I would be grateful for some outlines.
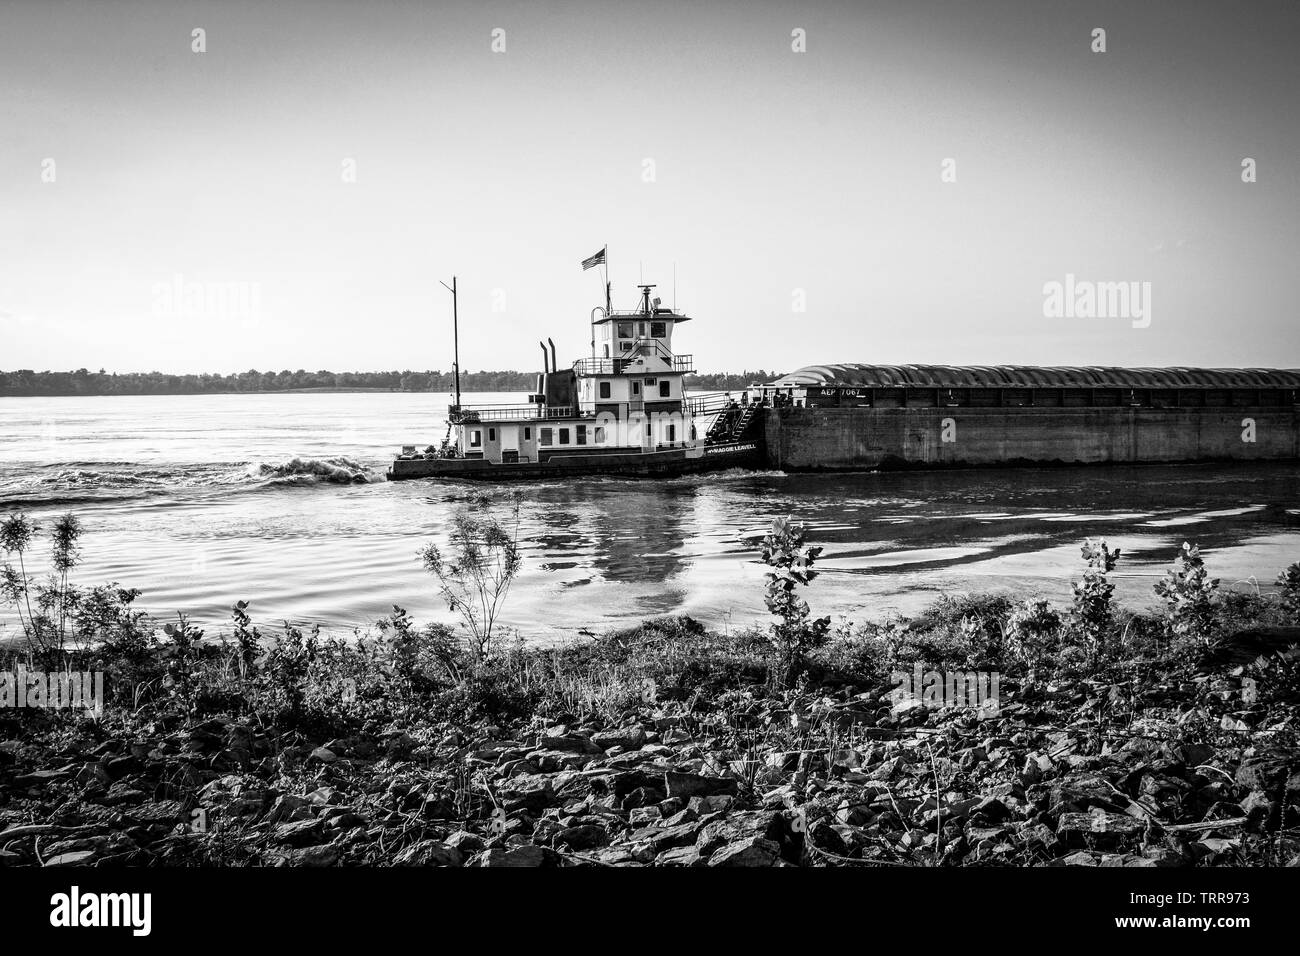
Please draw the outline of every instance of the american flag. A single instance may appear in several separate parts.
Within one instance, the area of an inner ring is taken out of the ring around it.
[[[606,263],[606,250],[602,249],[601,251],[582,261],[582,267],[584,271],[598,265]]]

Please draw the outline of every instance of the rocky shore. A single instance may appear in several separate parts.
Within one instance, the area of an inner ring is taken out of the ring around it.
[[[270,730],[256,716],[143,717],[97,722],[40,715],[0,725],[11,737],[0,742],[0,865],[506,866],[908,866],[1009,865],[1164,867],[1299,863],[1300,764],[1295,703],[1251,700],[1239,678],[1148,667],[1108,679],[1003,680],[997,715],[898,700],[894,683],[829,681],[779,693],[759,684],[659,683],[646,700],[521,715],[513,720],[369,722],[340,738]]]
[[[945,596],[916,618],[832,626],[803,600],[819,551],[784,517],[758,544],[772,626],[719,633],[687,617],[663,618],[554,649],[507,643],[491,624],[519,564],[517,530],[467,512],[458,517],[447,552],[429,544],[420,556],[463,626],[418,625],[400,608],[348,642],[285,626],[263,633],[243,600],[233,606],[230,630],[209,638],[182,615],[163,625],[133,607],[138,591],[111,584],[85,592],[67,583],[79,554],[75,516],[54,523],[50,583],[40,585],[21,563],[38,529],[18,515],[0,522],[0,547],[20,563],[0,566],[0,596],[25,612],[26,647],[0,667],[0,866],[875,866],[1300,866],[1300,562],[1285,568],[1271,593],[1221,590],[1190,542],[1154,591],[1164,606],[1157,616],[1115,609],[1109,577],[1121,556],[1101,539],[1085,541],[1070,609],[1004,595]]]

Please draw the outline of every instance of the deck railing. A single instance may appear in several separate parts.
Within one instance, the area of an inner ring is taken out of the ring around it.
[[[576,361],[573,365],[574,372],[583,376],[620,374],[626,371],[633,360],[627,356],[621,358],[587,358]],[[672,372],[694,372],[693,355],[687,355],[658,355],[646,356],[650,360],[647,364],[644,374],[667,371]]]
[[[527,420],[545,418],[576,418],[574,406],[547,406],[539,404],[513,406],[449,406],[448,418],[454,424],[490,421]]]

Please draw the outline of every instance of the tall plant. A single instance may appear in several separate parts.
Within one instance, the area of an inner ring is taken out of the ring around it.
[[[1210,578],[1198,546],[1184,542],[1174,565],[1154,587],[1155,594],[1164,602],[1166,632],[1171,638],[1207,646],[1212,641],[1215,618],[1214,598],[1220,579]]]
[[[479,517],[462,508],[454,517],[446,550],[433,543],[427,544],[420,554],[424,567],[438,582],[440,594],[461,620],[468,634],[467,644],[472,664],[478,667],[493,653],[498,615],[522,562],[518,539],[521,496],[515,495],[509,517],[504,521],[490,513]]]
[[[18,567],[7,561],[0,568],[0,595],[17,610],[22,629],[32,651],[43,656],[62,653],[71,639],[76,638],[81,594],[70,582],[71,571],[80,563],[80,538],[82,530],[79,520],[73,514],[65,514],[56,520],[51,530],[50,573],[46,582],[36,583],[26,569],[26,555],[40,529],[23,514],[13,514],[0,523],[0,550],[16,558]]]
[[[809,585],[817,575],[813,565],[823,548],[805,544],[806,530],[802,524],[792,524],[788,518],[782,517],[775,520],[761,543],[761,558],[770,570],[766,572],[765,602],[769,611],[780,619],[772,628],[773,640],[780,657],[783,681],[787,684],[794,682],[806,667],[806,655],[810,649],[826,642],[831,618],[823,617],[810,621],[811,612],[808,603],[796,592],[798,587]]]
[[[1104,539],[1087,539],[1081,549],[1086,565],[1082,577],[1072,584],[1073,597],[1072,622],[1083,641],[1090,663],[1094,663],[1105,651],[1108,638],[1114,626],[1114,613],[1112,602],[1114,586],[1106,577],[1115,567],[1121,555],[1121,549],[1109,549]]]
[[[1278,577],[1275,582],[1280,587],[1280,597],[1283,609],[1292,622],[1300,625],[1300,562],[1295,562],[1288,566]]]

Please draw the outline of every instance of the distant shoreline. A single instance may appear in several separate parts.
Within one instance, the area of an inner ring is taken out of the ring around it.
[[[22,370],[0,371],[0,397],[54,397],[306,393],[326,392],[349,393],[393,392],[450,394],[456,386],[452,374],[439,371],[332,372],[320,371],[241,372],[228,375],[207,374],[125,373],[91,372],[85,369],[67,372]],[[492,371],[462,372],[459,389],[465,393],[535,392],[539,373],[510,370]],[[737,390],[776,378],[778,373],[759,369],[753,372],[696,374],[687,375],[686,386],[693,391]]]

